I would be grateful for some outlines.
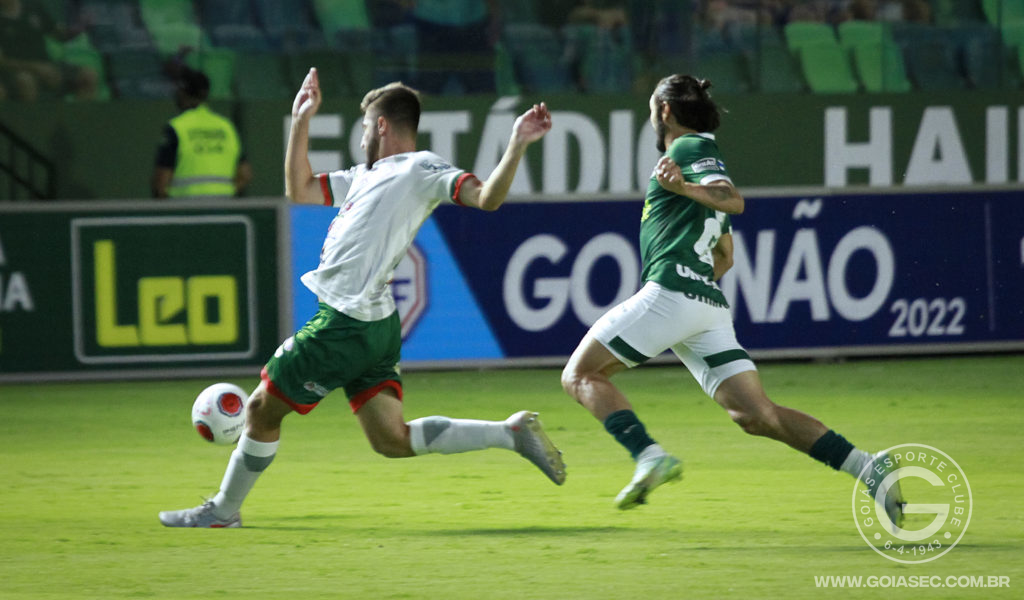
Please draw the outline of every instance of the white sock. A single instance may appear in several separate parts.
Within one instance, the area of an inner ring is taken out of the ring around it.
[[[429,453],[451,454],[493,448],[514,449],[514,440],[511,432],[503,421],[487,421],[463,419],[453,419],[441,416],[432,416],[409,421],[411,444],[414,452],[418,455]]]
[[[244,500],[261,474],[271,462],[276,454],[280,442],[261,442],[253,440],[242,434],[236,448],[232,453],[218,493],[213,499],[213,514],[219,518],[227,518],[238,512]]]
[[[860,478],[862,471],[873,461],[873,456],[867,452],[856,448],[854,448],[840,467],[841,471],[851,474],[854,478]]]

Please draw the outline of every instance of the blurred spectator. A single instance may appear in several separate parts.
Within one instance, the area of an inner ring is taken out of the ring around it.
[[[206,104],[210,83],[207,75],[175,62],[177,88],[176,103],[182,112],[164,127],[162,143],[158,147],[152,181],[152,191],[155,198],[228,197],[239,195],[252,178],[251,167],[244,156],[236,129],[230,120],[213,112]]]
[[[591,24],[603,29],[609,30],[629,26],[629,13],[625,0],[537,0],[535,8],[539,23],[559,29],[568,24]]]
[[[461,68],[443,67],[436,70],[431,69],[428,63],[418,76],[417,84],[421,90],[430,93],[489,93],[495,90],[493,66],[495,52],[494,47],[499,35],[496,0],[416,0],[412,10],[412,20],[416,30],[418,51],[421,57],[433,58],[456,55],[464,57]]]
[[[903,0],[902,5],[902,16],[905,21],[920,23],[932,23],[932,8],[929,2],[925,0]]]
[[[873,20],[897,22],[902,21],[924,23],[932,23],[932,13],[931,6],[927,0],[851,0],[848,11],[850,18],[860,20]]]
[[[44,91],[57,95],[72,94],[78,99],[94,99],[96,94],[98,81],[97,73],[90,68],[52,61],[47,50],[46,35],[60,42],[76,38],[84,29],[83,25],[69,28],[57,23],[38,3],[32,0],[0,0],[0,83],[13,97],[25,101],[36,101]]]
[[[412,10],[415,4],[415,0],[370,0],[366,2],[366,7],[372,26],[379,28],[387,28],[408,22],[411,16]]]

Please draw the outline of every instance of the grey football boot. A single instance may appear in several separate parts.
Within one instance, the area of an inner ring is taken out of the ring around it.
[[[505,422],[507,427],[511,430],[514,441],[514,450],[535,465],[557,485],[563,484],[566,478],[566,469],[561,457],[561,453],[546,435],[538,418],[538,413],[529,411],[520,411],[507,418]]]
[[[236,528],[241,527],[241,517],[237,512],[226,519],[220,519],[213,514],[214,504],[210,499],[195,508],[173,511],[163,511],[159,513],[160,522],[165,526],[170,527],[226,528]]]

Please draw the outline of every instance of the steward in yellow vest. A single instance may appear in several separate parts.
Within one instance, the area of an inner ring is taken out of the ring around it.
[[[183,67],[178,79],[176,101],[182,112],[170,121],[164,128],[162,141],[158,148],[152,183],[153,195],[158,198],[231,197],[239,194],[251,178],[251,169],[244,157],[236,129],[230,120],[212,111],[205,103],[209,90],[209,80],[203,73]]]

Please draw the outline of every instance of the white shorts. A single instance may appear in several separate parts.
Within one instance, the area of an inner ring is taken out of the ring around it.
[[[629,368],[633,368],[670,348],[689,370],[707,394],[712,397],[723,380],[739,373],[757,369],[736,338],[729,309],[706,299],[667,289],[656,283],[648,282],[636,294],[610,310],[593,325],[589,333]]]

